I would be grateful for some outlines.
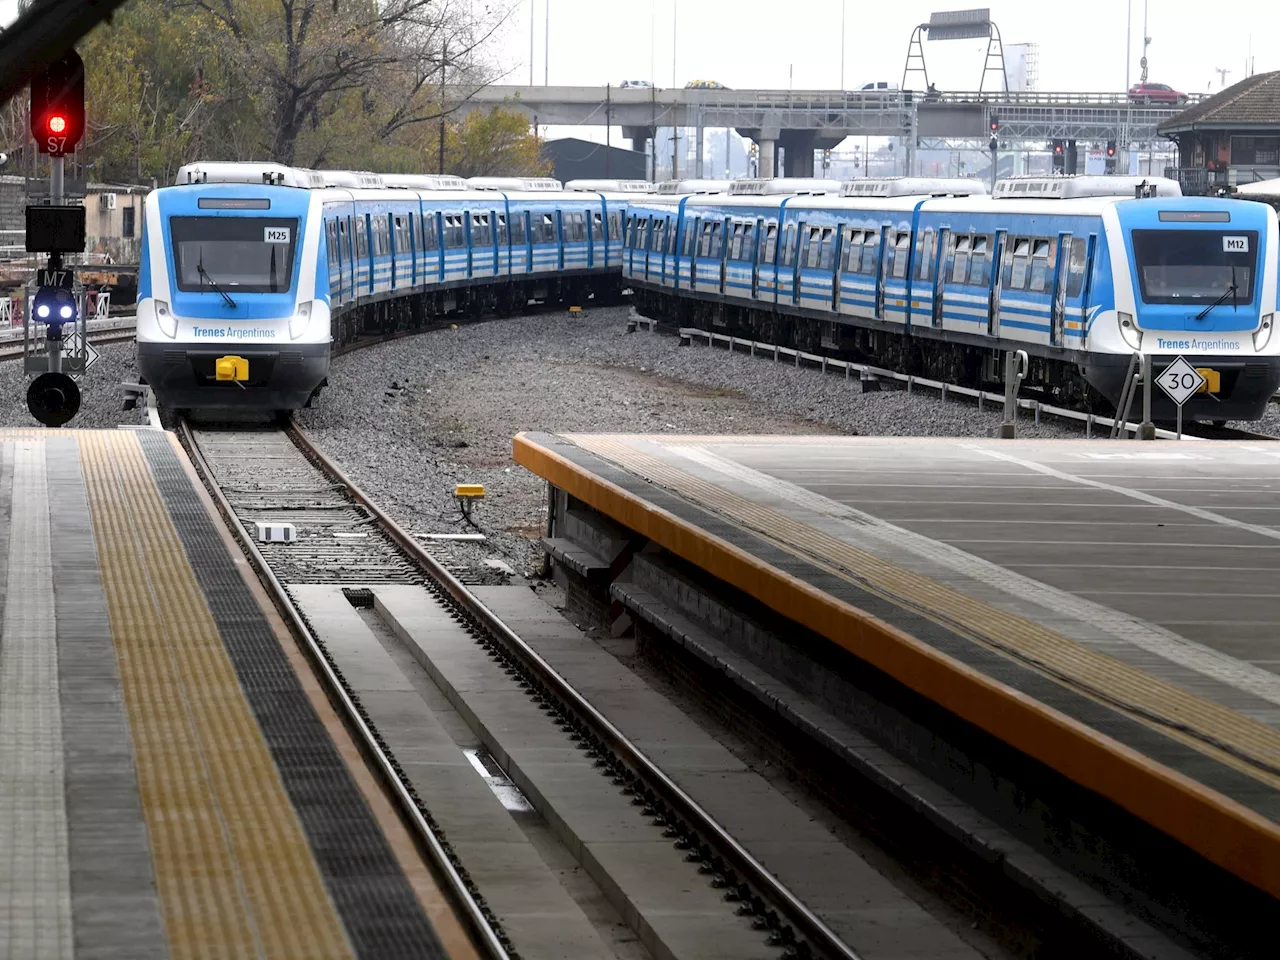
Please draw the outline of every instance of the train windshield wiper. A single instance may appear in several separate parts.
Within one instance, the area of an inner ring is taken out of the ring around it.
[[[1195,318],[1197,320],[1203,320],[1209,313],[1213,309],[1224,302],[1228,297],[1232,298],[1233,304],[1233,309],[1237,308],[1236,297],[1238,290],[1235,267],[1232,265],[1232,280],[1226,291],[1214,301],[1203,309]]]
[[[197,272],[202,280],[202,284],[206,279],[215,292],[219,293],[231,308],[236,308],[237,305],[230,295],[223,290],[205,269],[203,265],[203,248],[201,247],[197,268]]]

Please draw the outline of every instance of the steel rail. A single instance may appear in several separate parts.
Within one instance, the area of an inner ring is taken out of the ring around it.
[[[692,825],[753,887],[783,913],[798,933],[822,954],[841,960],[859,960],[859,955],[745,849],[712,816],[670,778],[533,649],[374,502],[339,467],[326,457],[296,423],[292,423],[285,429],[301,451],[375,518],[381,529],[457,603],[520,660],[529,671],[585,721],[602,740],[645,784],[656,791],[678,816]]]
[[[460,909],[473,941],[489,960],[512,960],[512,954],[496,933],[449,858],[436,832],[427,821],[416,800],[398,772],[397,767],[348,691],[345,683],[247,531],[220,487],[213,472],[203,454],[189,422],[184,418],[178,424],[179,435],[229,527],[248,556],[259,579],[269,591],[277,608],[304,644],[304,648],[313,665],[320,673],[332,702],[338,707],[350,731],[356,734],[357,742],[394,798],[402,816],[412,828],[432,865],[444,880]]]

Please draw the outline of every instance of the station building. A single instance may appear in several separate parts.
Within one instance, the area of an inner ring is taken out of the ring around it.
[[[1175,142],[1178,149],[1178,165],[1167,169],[1165,175],[1181,184],[1184,195],[1204,195],[1248,183],[1280,177],[1280,70],[1251,76],[1188,108],[1159,126],[1159,133]]]

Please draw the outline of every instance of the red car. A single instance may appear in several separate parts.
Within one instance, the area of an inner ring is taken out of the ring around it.
[[[1166,103],[1183,104],[1187,102],[1187,95],[1165,84],[1155,83],[1138,83],[1127,92],[1130,100],[1146,104],[1155,103]]]

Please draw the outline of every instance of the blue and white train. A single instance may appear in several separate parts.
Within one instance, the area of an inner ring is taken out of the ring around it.
[[[448,313],[508,312],[535,300],[604,298],[619,293],[624,197],[601,192],[564,191],[557,180],[488,180],[307,171],[272,164],[212,163],[182,167],[177,185],[153,191],[146,200],[137,310],[138,373],[169,408],[233,408],[281,411],[307,405],[325,383],[332,343],[344,343],[363,332],[409,328]]]
[[[1264,203],[1183,197],[1173,181],[1117,177],[1057,177],[1002,180],[989,197],[972,181],[916,180],[852,181],[833,195],[799,195],[783,182],[741,181],[722,195],[632,197],[624,232],[623,274],[647,313],[813,350],[833,349],[952,381],[997,380],[1003,351],[1025,349],[1031,360],[1028,382],[1069,403],[1086,402],[1095,391],[1115,403],[1134,353],[1151,354],[1156,375],[1180,354],[1204,373],[1207,387],[1183,408],[1189,418],[1218,421],[1258,418],[1280,385],[1280,341],[1272,337],[1277,309],[1277,217]],[[1171,419],[1175,408],[1156,390],[1154,416]]]

